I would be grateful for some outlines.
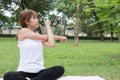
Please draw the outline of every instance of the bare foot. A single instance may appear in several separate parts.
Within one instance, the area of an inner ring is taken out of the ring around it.
[[[32,80],[28,77],[26,77],[27,80]]]

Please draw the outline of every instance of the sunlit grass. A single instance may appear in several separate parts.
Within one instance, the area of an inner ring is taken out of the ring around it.
[[[84,76],[89,75],[97,75],[101,76],[107,80],[119,80],[120,78],[120,43],[116,42],[109,42],[91,41],[79,41],[79,46],[77,47],[74,46],[74,42],[71,40],[66,43],[56,43],[56,46],[53,48],[44,47],[44,53],[45,63],[45,67],[50,67],[56,65],[60,65],[64,66],[65,70],[65,72],[64,76],[71,75],[75,75],[79,76],[84,75]],[[19,58],[19,51],[17,47],[17,41],[16,39],[0,38],[0,76],[2,77],[5,72],[10,71],[15,71],[17,67]]]

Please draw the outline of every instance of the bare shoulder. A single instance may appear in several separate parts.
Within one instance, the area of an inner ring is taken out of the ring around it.
[[[29,32],[30,30],[26,28],[21,28],[23,29],[20,29],[18,33]]]
[[[30,30],[26,28],[23,28],[19,30],[17,34],[18,39],[21,40],[24,38],[25,34],[29,34],[29,32],[32,32]]]
[[[26,28],[23,28],[19,30],[17,34],[18,35],[20,35],[31,32],[30,30]]]

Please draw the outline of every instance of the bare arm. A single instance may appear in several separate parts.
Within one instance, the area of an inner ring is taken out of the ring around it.
[[[17,34],[18,40],[22,41],[23,40],[27,38],[31,39],[40,40],[47,41],[48,37],[47,35],[43,35],[36,33],[32,31],[27,28],[22,28]]]
[[[43,41],[43,44],[46,46],[50,47],[54,47],[55,45],[54,36],[50,27],[51,23],[51,22],[47,20],[46,22],[45,20],[45,25],[47,29],[48,40],[47,41]]]
[[[49,34],[45,35],[42,35],[34,32],[27,28],[22,28],[17,34],[18,40],[22,41],[23,40],[27,38],[38,40],[42,40],[44,45],[50,47],[54,47],[55,43],[54,39],[55,40],[60,40],[62,42],[66,42],[67,40],[67,38],[66,37],[58,36],[53,35],[52,30],[51,32],[50,23],[51,25],[50,21],[46,21],[45,24],[45,25],[47,29],[47,33]]]
[[[54,35],[54,39],[57,40],[61,41],[62,42],[66,42],[67,41],[67,37],[62,36],[58,36]]]

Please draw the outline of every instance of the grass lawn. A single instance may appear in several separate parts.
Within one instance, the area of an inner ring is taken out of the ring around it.
[[[44,53],[45,63],[45,67],[50,67],[56,65],[60,65],[64,66],[65,70],[65,72],[64,76],[71,75],[78,76],[82,76],[90,75],[94,76],[98,75],[101,76],[107,80],[120,80],[120,43],[116,42],[109,42],[91,41],[79,41],[79,46],[77,47],[74,46],[74,42],[71,40],[70,40],[66,43],[56,43],[56,45],[54,48],[50,48],[44,47]],[[5,72],[10,71],[15,71],[17,67],[19,58],[19,51],[17,47],[17,40],[13,38],[0,38],[0,77],[2,77]]]

